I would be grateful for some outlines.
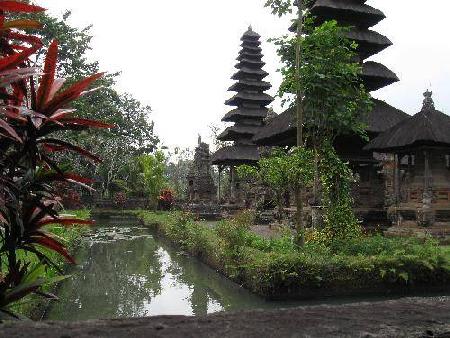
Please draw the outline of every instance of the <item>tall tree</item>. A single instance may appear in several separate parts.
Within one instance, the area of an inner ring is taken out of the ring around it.
[[[283,82],[279,91],[280,97],[289,94],[294,94],[297,114],[297,146],[302,147],[311,145],[314,150],[315,175],[314,194],[317,200],[319,180],[319,166],[320,156],[324,157],[333,148],[332,144],[335,137],[346,133],[355,133],[364,136],[364,126],[361,122],[363,117],[371,108],[370,96],[365,89],[361,81],[361,66],[355,61],[356,51],[356,44],[345,37],[346,28],[340,26],[334,21],[326,22],[318,26],[310,16],[308,10],[308,2],[298,1],[294,4],[290,1],[278,0],[268,0],[265,5],[272,8],[274,13],[281,15],[291,12],[294,5],[298,12],[296,23],[297,29],[295,37],[285,37],[275,40],[283,65],[281,71],[283,75]],[[298,187],[296,195],[297,207],[297,222],[300,232],[303,228],[302,219],[303,199],[302,188]],[[341,178],[349,178],[343,172]],[[326,150],[324,154],[320,154],[322,149]],[[302,133],[305,126],[306,134]],[[300,238],[301,245],[304,240]],[[351,199],[345,199],[346,203]]]
[[[151,120],[151,107],[143,105],[131,95],[119,93],[115,88],[115,80],[120,73],[112,73],[107,75],[97,83],[100,89],[82,97],[73,106],[79,116],[86,118],[95,118],[112,124],[116,126],[109,134],[102,131],[92,131],[81,133],[71,133],[63,136],[68,140],[74,141],[82,146],[90,148],[104,158],[104,162],[96,168],[82,160],[75,160],[74,165],[86,175],[93,175],[101,182],[101,191],[108,193],[113,181],[120,179],[126,179],[128,174],[124,169],[133,162],[134,157],[153,152],[160,141],[154,132],[154,124]],[[91,50],[92,35],[90,26],[80,29],[69,25],[71,11],[66,11],[61,18],[54,17],[47,13],[37,13],[33,16],[43,24],[43,29],[35,32],[46,44],[54,39],[60,40],[60,56],[61,62],[56,70],[57,76],[67,78],[67,82],[70,83],[99,70],[99,62],[90,60],[87,55]],[[46,49],[44,47],[42,52],[38,53],[35,59],[37,64],[41,64]]]

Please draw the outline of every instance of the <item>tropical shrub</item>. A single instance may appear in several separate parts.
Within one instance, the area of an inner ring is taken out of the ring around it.
[[[170,211],[172,208],[174,201],[173,192],[169,189],[166,189],[162,190],[158,199],[158,210],[166,211]]]
[[[89,93],[88,87],[103,75],[99,73],[66,86],[64,80],[55,78],[58,53],[58,42],[54,40],[48,48],[43,71],[33,66],[29,58],[41,49],[42,43],[38,37],[23,33],[23,29],[40,27],[39,22],[27,19],[9,20],[6,14],[13,13],[17,14],[41,12],[44,8],[17,1],[0,1],[0,22],[2,26],[0,33],[0,227],[0,312],[12,314],[8,306],[32,293],[39,294],[45,297],[55,297],[41,292],[41,287],[48,282],[37,273],[41,269],[40,265],[58,268],[50,258],[49,252],[55,252],[64,257],[70,264],[75,261],[62,242],[45,227],[51,224],[67,226],[78,224],[92,224],[91,221],[78,219],[74,217],[61,215],[58,210],[61,206],[61,197],[55,186],[56,182],[64,182],[88,188],[91,181],[70,170],[70,165],[59,163],[57,154],[68,152],[76,153],[94,162],[100,162],[99,158],[85,149],[63,140],[59,136],[66,131],[80,132],[92,127],[99,128],[109,128],[113,126],[96,121],[76,117],[69,105],[79,97]],[[38,258],[39,265],[31,265],[31,257]]]

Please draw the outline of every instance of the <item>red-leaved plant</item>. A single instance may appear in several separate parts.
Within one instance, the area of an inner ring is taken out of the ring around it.
[[[69,86],[64,86],[64,80],[55,78],[58,52],[58,44],[55,40],[49,47],[43,71],[33,66],[29,58],[42,47],[42,41],[37,37],[23,33],[23,29],[40,27],[39,22],[23,19],[7,21],[6,13],[18,14],[44,11],[41,7],[18,1],[0,1],[0,311],[11,314],[9,306],[33,292],[50,298],[55,296],[43,293],[41,288],[47,281],[39,277],[34,277],[34,268],[28,260],[31,255],[36,256],[43,265],[57,267],[47,256],[48,250],[56,252],[66,258],[68,262],[74,263],[74,260],[60,240],[46,230],[46,225],[53,224],[68,226],[76,224],[92,224],[92,222],[58,214],[60,199],[54,183],[63,182],[80,185],[87,188],[92,181],[67,170],[56,159],[55,152],[75,152],[97,163],[100,159],[86,150],[53,136],[62,131],[80,131],[90,128],[109,128],[113,126],[100,122],[76,117],[69,105],[72,101],[87,93],[90,85],[103,74],[96,74]]]

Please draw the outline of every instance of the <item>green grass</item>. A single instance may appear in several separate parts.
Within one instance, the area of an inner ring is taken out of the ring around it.
[[[434,240],[428,240],[424,243],[416,239],[387,238],[377,236],[351,240],[337,241],[328,246],[311,242],[302,248],[295,247],[289,233],[277,239],[264,239],[249,231],[248,219],[220,222],[215,230],[192,220],[191,216],[181,213],[160,213],[140,212],[140,216],[148,225],[156,227],[162,234],[183,249],[200,258],[232,279],[256,293],[270,298],[291,297],[307,297],[313,295],[357,293],[376,291],[380,292],[414,290],[420,287],[429,289],[450,285],[450,248],[441,248]]]

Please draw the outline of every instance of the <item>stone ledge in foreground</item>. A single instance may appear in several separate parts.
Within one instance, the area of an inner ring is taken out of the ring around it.
[[[167,316],[138,319],[101,320],[82,322],[33,322],[5,323],[0,325],[0,337],[14,338],[18,337],[31,338],[40,337],[44,338],[95,337],[121,338],[148,337],[262,337],[427,337],[450,338],[450,297],[434,297],[432,298],[411,298],[371,303],[361,303],[333,306],[324,305],[272,311],[250,311],[238,313],[223,313],[202,317]]]

